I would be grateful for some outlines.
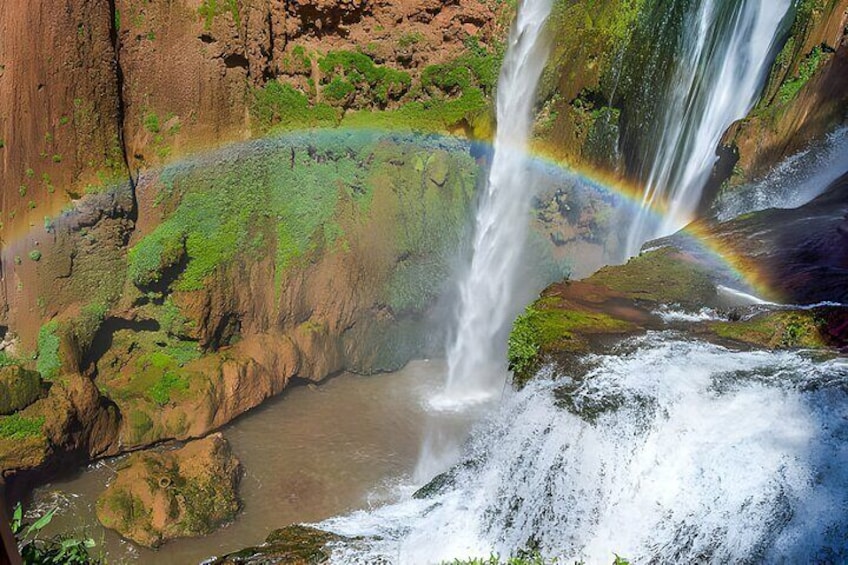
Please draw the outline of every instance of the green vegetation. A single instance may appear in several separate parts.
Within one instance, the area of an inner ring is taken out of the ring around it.
[[[816,46],[803,60],[800,64],[796,75],[782,84],[777,95],[780,102],[785,103],[794,98],[803,87],[813,76],[820,67],[826,58],[824,53],[820,46]]]
[[[188,291],[202,289],[205,279],[222,266],[240,257],[274,253],[278,283],[291,265],[316,250],[344,244],[344,230],[339,220],[341,215],[367,212],[376,185],[397,185],[397,190],[408,191],[422,185],[422,177],[429,174],[431,169],[416,170],[404,162],[412,149],[400,147],[392,142],[379,143],[374,136],[323,138],[317,135],[291,140],[272,153],[284,159],[285,167],[269,154],[255,153],[239,167],[227,165],[218,171],[173,176],[171,194],[181,195],[179,206],[166,220],[129,251],[129,277],[139,288],[166,285],[174,289]],[[424,186],[426,199],[410,203],[410,210],[397,213],[413,215],[426,206],[461,206],[445,215],[433,217],[425,232],[412,225],[404,232],[402,246],[418,249],[438,232],[436,222],[449,222],[447,238],[456,234],[467,200],[444,194],[442,187],[432,183]],[[462,163],[461,174],[451,180],[454,186],[471,191],[476,168],[470,158],[462,159],[445,154],[438,165],[454,170]],[[426,152],[421,152],[420,163],[436,167],[436,161],[427,161]],[[402,157],[397,165],[389,161]],[[348,203],[355,207],[346,213]]]
[[[626,265],[603,268],[586,281],[592,284],[596,284],[624,294],[633,299],[659,303],[701,307],[712,302],[715,296],[715,286],[709,278],[707,269],[698,264],[672,247],[666,247],[642,254],[630,260]]]
[[[351,127],[401,129],[437,132],[463,125],[475,126],[478,121],[489,125],[490,97],[496,84],[502,53],[484,50],[475,40],[469,43],[469,50],[454,60],[425,68],[419,82],[415,83],[408,73],[379,65],[366,53],[347,51],[332,51],[318,59],[318,66],[322,73],[321,96],[326,102],[318,102],[317,91],[304,93],[287,84],[271,81],[262,88],[253,90],[252,116],[262,128],[286,131],[343,125]],[[311,62],[303,49],[297,46],[285,65],[292,72],[308,75]],[[413,35],[407,41],[416,39]]]
[[[10,355],[5,351],[0,351],[0,368],[19,365],[23,362]]]
[[[143,122],[144,129],[151,133],[156,134],[160,132],[160,124],[158,116],[155,112],[149,112],[144,115]]]
[[[37,366],[38,371],[44,379],[51,380],[58,377],[62,366],[59,352],[60,346],[60,339],[57,333],[59,326],[59,322],[54,320],[43,325],[40,329],[37,342],[38,351]]]
[[[543,354],[550,353],[581,351],[585,349],[587,336],[596,334],[621,333],[633,329],[631,324],[604,313],[573,309],[556,297],[550,296],[540,298],[515,320],[508,344],[508,357],[509,367],[514,373],[514,381],[517,386],[522,386],[540,366]]]
[[[79,315],[68,323],[70,333],[74,338],[78,348],[83,351],[87,350],[90,346],[108,311],[108,305],[103,302],[94,302],[82,308]]]
[[[20,440],[31,437],[36,437],[42,435],[42,428],[46,419],[42,416],[34,418],[23,417],[20,413],[16,413],[6,416],[0,417],[0,438],[15,440]]]
[[[772,348],[819,348],[827,346],[827,341],[820,329],[820,321],[814,311],[779,311],[764,313],[747,320],[732,322],[715,322],[709,327],[720,337],[763,347]]]
[[[240,25],[241,21],[237,0],[203,0],[201,4],[198,8],[198,14],[204,19],[204,28],[207,30],[211,29],[214,18],[229,11],[236,25]]]
[[[263,128],[268,129],[277,124],[285,130],[295,130],[324,127],[334,127],[338,125],[341,117],[338,110],[326,104],[311,105],[308,97],[291,86],[275,81],[271,81],[262,88],[253,90],[253,103],[251,107],[251,111],[254,118]]]
[[[100,560],[91,556],[90,551],[97,545],[91,538],[80,538],[64,535],[45,537],[41,535],[42,530],[48,526],[56,513],[56,509],[51,510],[31,524],[24,522],[22,506],[18,503],[14,509],[10,528],[18,542],[21,557],[26,565],[93,565],[100,564]]]
[[[528,307],[524,313],[518,316],[514,322],[508,341],[508,355],[509,369],[516,375],[528,375],[537,368],[540,345],[540,340],[533,322],[534,311]]]
[[[32,261],[37,262],[41,259],[42,255],[41,251],[36,249],[31,251],[27,254]]]
[[[318,60],[318,65],[330,90],[327,96],[333,99],[330,93],[337,95],[344,93],[344,96],[335,98],[337,102],[353,92],[368,94],[368,106],[385,107],[390,101],[399,99],[411,87],[411,78],[408,73],[395,70],[389,67],[376,65],[368,55],[362,53],[349,51],[331,51]]]
[[[189,389],[189,383],[188,379],[170,371],[166,371],[159,380],[149,387],[147,391],[147,395],[152,401],[161,406],[166,405],[171,402],[172,397]],[[163,366],[156,367],[160,369],[169,365],[171,360],[168,358],[152,360],[152,362],[160,362]]]
[[[44,391],[41,380],[38,373],[26,369],[20,366],[21,362],[7,357],[2,361],[7,364],[0,368],[0,415],[9,415],[24,409],[39,399]]]

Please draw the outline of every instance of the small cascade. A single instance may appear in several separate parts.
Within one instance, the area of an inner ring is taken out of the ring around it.
[[[722,136],[731,124],[747,115],[759,98],[792,5],[792,0],[702,0],[690,11],[684,26],[680,52],[659,120],[655,125],[655,137],[660,139],[658,150],[648,163],[641,211],[634,219],[629,230],[626,249],[629,256],[635,255],[646,241],[673,233],[693,219],[717,158],[716,151]],[[663,220],[656,221],[652,208],[664,209]]]
[[[480,402],[500,392],[506,371],[504,362],[507,335],[512,321],[521,305],[517,304],[514,290],[528,228],[532,191],[528,183],[526,147],[533,123],[532,113],[537,85],[546,61],[546,47],[543,40],[544,27],[551,8],[552,0],[525,0],[521,5],[512,30],[497,89],[497,115],[498,127],[494,145],[494,155],[486,187],[481,196],[475,220],[471,264],[460,283],[460,299],[455,338],[447,349],[448,375],[445,394],[438,400],[451,405]]]

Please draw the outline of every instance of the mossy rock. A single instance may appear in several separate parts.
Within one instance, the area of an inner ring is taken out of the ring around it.
[[[25,408],[44,396],[46,390],[39,374],[19,366],[9,366],[0,368],[0,415],[9,415]]]
[[[605,267],[585,281],[620,293],[634,300],[663,304],[676,304],[681,306],[698,308],[714,303],[717,295],[715,284],[711,281],[708,270],[687,255],[672,247],[665,247],[645,253],[631,259],[626,265]]]
[[[831,341],[825,330],[825,319],[816,311],[779,311],[762,313],[746,320],[711,323],[710,328],[718,337],[770,349],[815,348],[826,348]]]
[[[516,319],[509,340],[508,354],[509,366],[514,375],[514,384],[519,387],[523,386],[542,364],[544,359],[551,356],[566,353],[582,353],[588,351],[592,337],[610,334],[625,334],[636,330],[636,326],[629,321],[616,318],[605,312],[576,307],[571,303],[556,296],[544,295],[526,309],[524,313]]]
[[[300,525],[292,525],[272,532],[268,537],[264,545],[245,549],[218,559],[212,562],[213,565],[315,565],[327,563],[331,557],[326,545],[345,539],[337,535],[311,527]]]
[[[220,434],[214,434],[204,439],[192,442],[180,449],[172,451],[138,453],[129,457],[113,482],[97,501],[97,517],[104,526],[115,530],[124,537],[144,546],[157,547],[169,539],[207,535],[223,524],[233,519],[241,506],[235,491],[240,477],[240,463],[233,455],[227,442]]]

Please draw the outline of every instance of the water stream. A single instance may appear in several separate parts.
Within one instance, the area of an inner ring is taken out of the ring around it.
[[[792,0],[705,0],[695,4],[686,17],[679,56],[675,58],[675,66],[671,86],[661,101],[661,117],[653,127],[660,142],[655,154],[649,157],[641,212],[632,220],[627,241],[627,255],[635,255],[646,241],[671,234],[691,221],[701,202],[701,196],[717,158],[716,153],[721,137],[732,123],[746,116],[758,100],[780,40],[792,4]],[[666,210],[660,222],[655,221],[651,211],[655,207]]]
[[[445,393],[439,400],[453,405],[489,399],[501,390],[505,378],[506,338],[513,319],[522,306],[516,299],[515,289],[530,220],[529,216],[533,192],[526,157],[526,148],[532,126],[536,87],[547,59],[543,36],[544,27],[553,0],[525,0],[521,5],[511,33],[497,88],[497,130],[491,169],[476,212],[472,255],[469,268],[460,281],[460,300],[456,334],[447,351],[448,373]]]

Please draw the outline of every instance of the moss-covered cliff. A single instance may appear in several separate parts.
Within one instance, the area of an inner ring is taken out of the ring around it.
[[[100,455],[148,445],[166,439],[199,437],[280,392],[293,376],[317,381],[343,370],[366,372],[394,369],[428,349],[425,314],[442,290],[463,234],[479,168],[463,142],[377,134],[297,134],[246,144],[140,176],[137,186],[125,184],[84,199],[85,204],[35,230],[39,260],[27,258],[29,301],[19,288],[18,310],[10,310],[5,363],[24,375],[35,369],[51,391],[41,399],[37,379],[15,407],[24,409],[0,420],[13,440],[0,446],[3,469],[8,472],[44,467],[64,454]],[[53,431],[64,415],[89,427],[68,437]],[[3,250],[4,260],[27,253],[26,240]],[[39,328],[19,323],[32,312],[44,321]],[[85,402],[73,401],[85,389]]]
[[[668,87],[690,2],[661,2],[654,0],[611,0],[576,2],[556,1],[550,27],[552,53],[540,92],[540,112],[536,136],[545,149],[574,165],[592,167],[628,180],[639,181],[660,137],[655,126],[665,91]],[[848,3],[844,0],[799,0],[790,8],[793,23],[774,62],[760,103],[744,120],[732,127],[723,140],[725,160],[718,165],[713,189],[724,180],[733,185],[756,178],[780,161],[847,120],[846,58],[848,54],[845,31],[848,15]]]

